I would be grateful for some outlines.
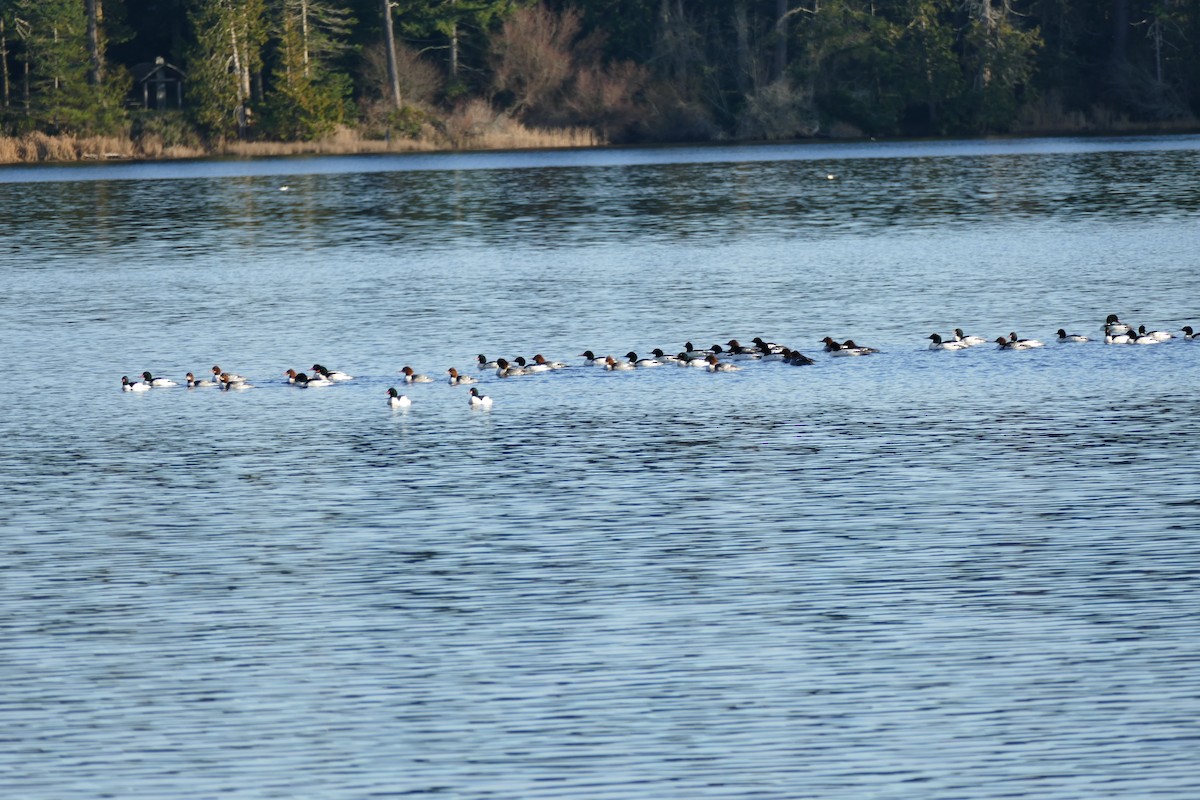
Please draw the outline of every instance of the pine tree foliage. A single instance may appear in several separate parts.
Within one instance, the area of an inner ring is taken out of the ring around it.
[[[272,72],[272,92],[265,102],[266,135],[284,141],[317,139],[330,133],[345,120],[352,87],[349,76],[330,69],[329,62],[347,50],[346,36],[353,22],[347,9],[314,0],[277,0],[272,26],[276,47]]]
[[[79,134],[117,132],[125,121],[121,102],[128,88],[128,74],[121,68],[109,70],[103,75],[94,74],[88,40],[88,18],[83,0],[12,0],[0,5],[0,17],[5,35],[0,42],[0,51],[5,57],[0,98],[5,126],[14,131],[35,129],[50,133]]]

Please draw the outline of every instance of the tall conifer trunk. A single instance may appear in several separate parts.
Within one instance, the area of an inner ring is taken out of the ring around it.
[[[385,46],[389,89],[391,93],[393,106],[397,111],[403,106],[398,72],[396,51],[390,0],[381,0],[382,19],[385,41]]]
[[[89,82],[93,87],[98,86],[103,82],[105,69],[101,32],[101,24],[103,16],[102,0],[86,0],[87,28],[87,37],[90,59]]]

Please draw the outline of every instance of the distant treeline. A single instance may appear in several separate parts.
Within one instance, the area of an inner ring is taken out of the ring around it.
[[[367,140],[409,139],[465,148],[499,126],[585,131],[597,141],[622,142],[782,139],[830,135],[918,136],[1186,127],[1200,111],[1200,0],[576,0],[572,2],[513,0],[0,0],[0,136],[106,136],[200,149],[227,141],[294,142],[327,138],[340,129]]]

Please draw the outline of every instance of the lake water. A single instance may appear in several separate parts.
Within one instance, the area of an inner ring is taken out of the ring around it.
[[[1060,326],[1096,337],[1108,313],[1154,328],[1200,327],[1200,137],[854,144],[0,168],[0,332],[10,376],[0,386],[0,795],[12,798],[1015,798],[1197,798],[1200,776],[1200,340],[1127,347],[1053,342]],[[728,375],[674,367],[615,373],[581,365],[583,349],[622,355],[760,336],[797,347],[817,362],[805,369],[760,361]],[[552,374],[481,381],[495,408],[474,412],[444,370],[470,371],[476,355],[562,358],[573,366]],[[255,389],[120,391],[121,375],[209,373],[214,364],[248,376]],[[1041,350],[929,352],[926,336],[958,327],[993,338],[1013,331],[1048,342]],[[349,384],[297,390],[281,374],[319,362],[356,375]],[[833,358],[820,351],[825,334],[881,349],[867,358]],[[405,388],[397,374],[407,364],[439,381]],[[414,399],[407,412],[385,406],[389,385]]]

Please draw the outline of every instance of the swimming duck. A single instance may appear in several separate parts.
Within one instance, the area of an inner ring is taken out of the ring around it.
[[[298,373],[295,378],[295,384],[302,388],[311,388],[329,386],[333,385],[333,381],[318,373],[309,376],[304,373]]]
[[[688,358],[705,358],[712,353],[710,350],[699,350],[694,347],[691,341],[685,342],[683,353],[685,353]]]
[[[1067,334],[1064,328],[1060,328],[1057,332],[1058,342],[1063,343],[1080,343],[1089,341],[1088,337],[1077,334]]]
[[[752,348],[744,348],[736,339],[732,339],[727,342],[729,349],[727,354],[730,359],[758,359],[763,355],[759,350]]]
[[[188,372],[186,376],[186,384],[188,388],[193,388],[212,387],[218,385],[215,381],[204,379],[196,379],[192,373]]]
[[[455,368],[451,367],[447,371],[449,375],[449,383],[452,385],[464,385],[476,383],[478,381],[471,376],[460,374]]]
[[[712,372],[723,372],[740,371],[741,367],[729,362],[720,362],[716,354],[707,356],[707,371]]]
[[[878,349],[858,346],[853,340],[849,339],[842,343],[838,343],[830,337],[824,337],[825,349],[832,356],[842,357],[851,356],[862,356],[874,353],[879,353]]]
[[[167,378],[154,378],[150,371],[143,371],[142,376],[143,380],[152,387],[157,387],[161,388],[168,387],[174,387],[180,385],[176,382]]]
[[[1144,325],[1139,325],[1138,330],[1139,336],[1149,336],[1159,341],[1166,341],[1173,338],[1173,334],[1167,331],[1157,330],[1147,332]]]
[[[1143,345],[1161,343],[1162,340],[1159,339],[1149,333],[1133,332],[1128,333],[1129,343]]]
[[[122,391],[131,392],[139,392],[151,390],[150,384],[143,381],[133,382],[129,380],[128,376],[122,376]]]
[[[426,375],[415,373],[411,366],[406,366],[401,369],[405,382],[410,384],[417,383],[429,383],[434,382],[432,378]]]
[[[636,368],[649,368],[662,366],[663,362],[653,358],[645,358],[639,359],[635,351],[631,351],[625,355],[629,362]]]
[[[1130,326],[1121,322],[1116,314],[1110,314],[1106,319],[1104,330],[1107,335],[1129,334],[1132,330]]]
[[[590,350],[586,350],[579,355],[585,358],[584,365],[587,366],[605,366],[605,358],[596,355]]]
[[[1105,344],[1118,345],[1130,344],[1132,341],[1132,337],[1128,332],[1115,334],[1106,333],[1105,338]]]
[[[412,403],[411,399],[404,395],[399,394],[395,388],[390,388],[386,391],[389,397],[388,404],[392,409],[410,407]]]
[[[877,348],[857,345],[852,339],[847,339],[842,345],[842,349],[845,350],[857,351],[854,355],[863,355],[879,353],[881,351]]]
[[[296,384],[302,376],[305,383],[308,379],[306,374],[302,373],[297,373],[296,370],[289,368],[284,374],[289,384]]]
[[[484,354],[480,354],[476,356],[477,365],[477,369],[483,370],[486,369],[497,369],[497,362],[494,360],[488,360]]]
[[[329,370],[318,364],[314,364],[311,370],[315,373],[321,375],[330,380],[335,382],[352,380],[353,376],[341,371],[333,370]]]
[[[1034,339],[1019,339],[1015,332],[1010,332],[1009,337],[1010,341],[1021,346],[1015,349],[1029,349],[1043,347],[1044,345],[1041,341]]]
[[[954,328],[954,334],[955,340],[964,344],[969,347],[984,344],[987,340],[983,337],[975,335],[965,335],[962,328]]]
[[[1002,337],[998,337],[995,341],[999,346],[999,349],[1016,350],[1024,350],[1042,346],[1040,342],[1030,345],[1025,342],[1036,340],[1019,340]]]
[[[1191,326],[1183,326],[1181,330],[1182,330],[1185,339],[1190,340],[1195,340],[1195,335]]]
[[[692,357],[686,352],[680,352],[676,357],[676,365],[682,367],[707,368],[708,365],[707,356],[703,357],[699,356]]]
[[[824,343],[824,352],[836,352],[842,349],[842,345],[829,336],[825,336],[821,341]]]
[[[680,360],[679,356],[665,354],[661,348],[656,348],[651,351],[654,357],[654,358],[666,364],[672,364],[679,365]]]
[[[244,383],[246,379],[242,376],[233,373],[223,372],[219,366],[214,365],[212,372],[216,380],[223,384],[227,382],[226,377],[228,382],[237,383]]]
[[[760,337],[756,337],[752,340],[755,346],[754,350],[762,360],[785,360],[785,352],[788,348],[773,342],[767,342]]]
[[[630,370],[635,369],[634,365],[625,360],[616,359],[612,356],[608,355],[605,360],[605,369],[611,371]]]
[[[520,376],[528,374],[524,369],[517,365],[513,364],[502,358],[496,360],[497,367],[496,372],[497,377],[502,378]]]
[[[751,340],[762,354],[777,354],[782,355],[785,347],[776,343],[764,341],[761,337],[757,336]]]
[[[966,344],[965,341],[954,339],[943,341],[942,337],[937,333],[933,333],[927,338],[931,340],[930,350],[945,350],[949,351],[966,349],[971,346]]]
[[[567,366],[564,362],[547,360],[542,354],[535,354],[534,359],[534,366],[543,366],[547,367],[551,370],[559,370],[563,369]]]
[[[239,390],[253,387],[242,376],[225,372],[223,372],[218,375],[219,386],[224,390]]]
[[[785,363],[795,366],[805,366],[815,364],[814,360],[797,351],[785,348],[783,354]]]
[[[478,389],[473,387],[470,391],[469,399],[469,406],[473,408],[490,409],[493,404],[493,399],[489,396],[479,394]]]

